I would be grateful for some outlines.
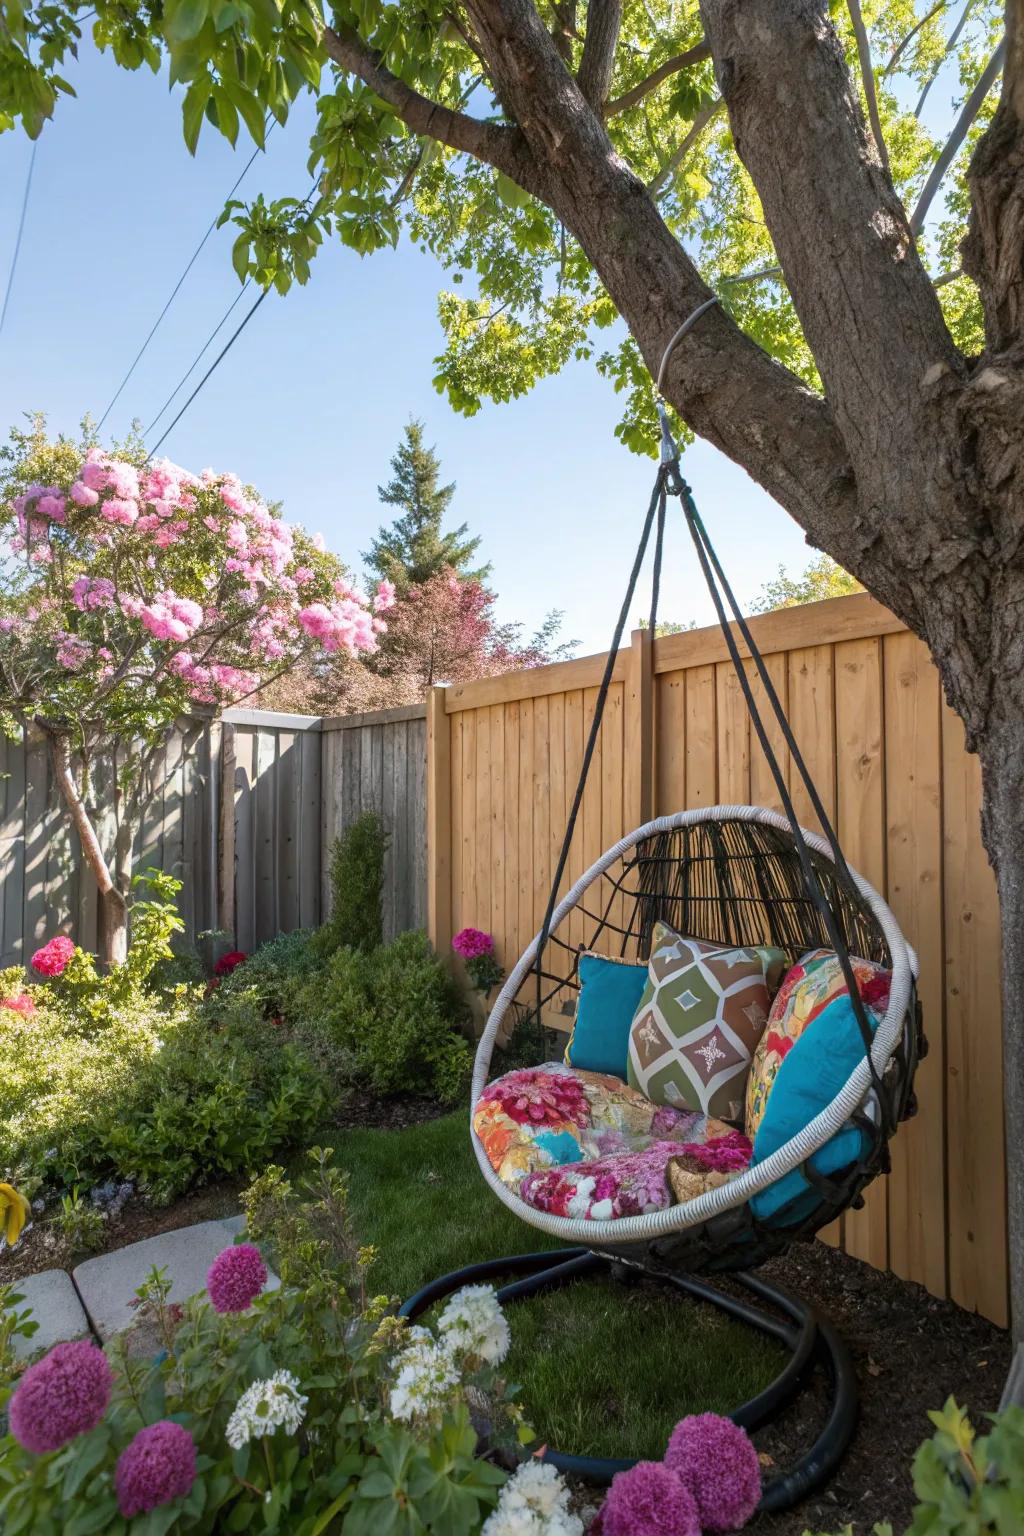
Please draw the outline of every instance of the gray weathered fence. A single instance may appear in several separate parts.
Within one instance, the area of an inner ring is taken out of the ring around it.
[[[374,714],[320,719],[261,711],[232,710],[204,725],[197,741],[187,752],[183,736],[174,735],[152,771],[155,792],[147,807],[135,867],[157,866],[183,879],[180,903],[189,938],[212,928],[224,929],[246,952],[282,931],[318,924],[327,914],[329,853],[335,838],[365,809],[379,813],[391,838],[385,866],[384,915],[386,935],[426,924],[425,708],[413,706]],[[0,965],[23,964],[36,947],[57,931],[71,934],[84,948],[96,947],[97,891],[60,803],[43,741],[29,738],[26,742],[0,741]],[[101,822],[101,839],[108,841],[111,828]]]

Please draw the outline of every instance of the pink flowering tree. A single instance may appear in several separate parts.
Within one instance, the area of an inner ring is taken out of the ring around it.
[[[147,463],[136,448],[108,455],[93,444],[47,443],[40,421],[30,433],[13,433],[0,486],[0,704],[10,728],[41,732],[47,741],[59,792],[102,896],[101,953],[107,964],[124,960],[134,854],[155,762],[173,730],[181,730],[188,751],[211,712],[242,701],[313,654],[373,652],[394,592],[384,582],[371,600],[354,590],[321,539],[284,520],[236,477],[207,470],[197,476],[166,461]],[[100,816],[113,812],[113,842],[100,836]],[[98,767],[112,764],[111,784],[100,788]]]

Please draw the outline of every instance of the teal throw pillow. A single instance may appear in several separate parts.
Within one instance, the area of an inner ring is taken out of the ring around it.
[[[578,968],[580,991],[573,1030],[565,1052],[565,1063],[578,1069],[604,1073],[626,1078],[630,1031],[635,1013],[647,981],[648,970],[646,964],[633,964],[585,952],[579,957]]]
[[[849,994],[843,994],[830,1003],[799,1037],[781,1063],[754,1139],[751,1167],[756,1167],[789,1141],[829,1105],[864,1055],[864,1046]],[[760,1220],[788,1227],[812,1212],[819,1196],[798,1167],[750,1199],[752,1213]],[[850,1124],[835,1134],[809,1160],[814,1171],[826,1177],[853,1163],[867,1148],[867,1132]],[[872,1010],[865,1010],[873,1032],[878,1022]]]

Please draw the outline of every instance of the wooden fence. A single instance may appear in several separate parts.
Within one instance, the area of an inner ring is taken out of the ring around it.
[[[921,961],[921,994],[930,1049],[917,1078],[920,1112],[895,1138],[892,1175],[870,1188],[864,1210],[849,1212],[828,1236],[849,1252],[1005,1324],[1008,1304],[997,899],[979,833],[980,777],[977,759],[965,753],[962,727],[942,699],[938,676],[923,645],[869,596],[860,595],[765,615],[751,625],[827,809],[851,862],[886,895]],[[505,964],[511,964],[540,926],[605,662],[601,655],[434,692],[427,707],[429,930],[440,951],[447,952],[452,933],[468,923],[494,932]],[[566,875],[565,888],[607,847],[652,815],[713,803],[778,803],[719,630],[705,628],[652,642],[644,631],[619,655]],[[815,822],[799,782],[791,782],[798,812],[808,826]],[[791,773],[777,731],[772,744]]]
[[[181,906],[189,939],[210,929],[225,929],[246,952],[280,932],[320,923],[329,911],[329,853],[334,840],[365,808],[378,811],[391,838],[385,862],[384,915],[387,936],[425,923],[425,708],[418,706],[376,714],[326,719],[235,709],[204,725],[196,745],[186,752],[182,735],[173,737],[151,772],[156,791],[148,805],[136,854],[136,869],[157,866],[182,878]],[[0,965],[24,964],[35,948],[55,932],[71,933],[86,949],[97,946],[96,882],[81,866],[78,841],[63,814],[43,740],[0,740]],[[109,818],[101,817],[101,838],[110,844]]]

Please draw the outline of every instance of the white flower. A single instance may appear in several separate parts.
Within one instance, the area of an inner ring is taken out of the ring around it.
[[[569,1507],[569,1491],[555,1467],[533,1459],[521,1465],[514,1476],[502,1489],[497,1507],[484,1524],[480,1536],[583,1536],[583,1522]]]
[[[505,1359],[510,1346],[510,1330],[493,1287],[485,1285],[465,1287],[450,1298],[441,1315],[439,1328],[449,1348],[478,1358],[488,1364],[497,1365]]]
[[[282,1427],[290,1434],[296,1433],[304,1417],[308,1399],[299,1393],[299,1379],[290,1372],[282,1370],[267,1379],[254,1382],[243,1393],[230,1417],[225,1431],[228,1444],[234,1449],[238,1449],[253,1439],[265,1436]]]
[[[426,1328],[417,1327],[409,1330],[405,1346],[398,1355],[396,1379],[390,1395],[390,1409],[394,1418],[409,1421],[428,1416],[447,1407],[459,1385],[459,1376],[450,1352],[434,1339]]]

